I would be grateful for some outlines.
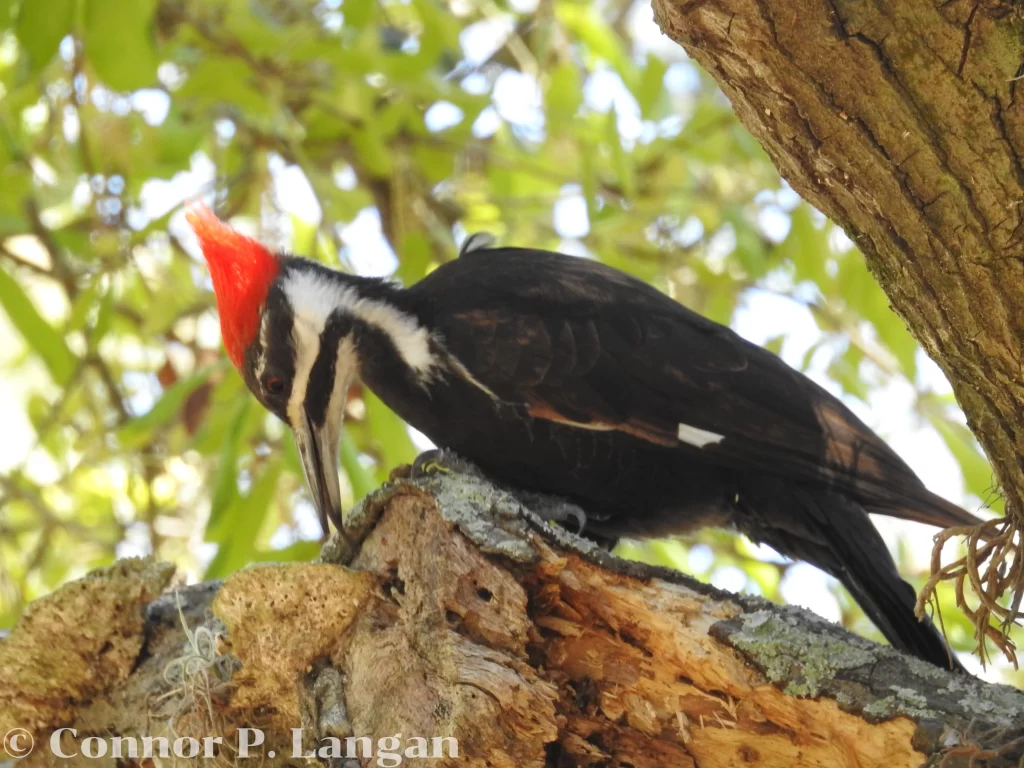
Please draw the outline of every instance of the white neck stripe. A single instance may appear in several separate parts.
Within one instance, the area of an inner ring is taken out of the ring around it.
[[[331,314],[338,310],[345,311],[365,323],[387,334],[405,363],[420,375],[427,374],[437,361],[431,350],[429,330],[418,324],[415,318],[384,302],[362,297],[352,286],[342,286],[310,270],[296,270],[287,276],[282,287],[292,308],[296,328],[305,325],[305,340],[296,335],[296,344],[305,341],[305,347],[319,348],[318,338]],[[311,344],[307,334],[317,333],[317,344]],[[300,365],[296,365],[296,377],[300,376]]]

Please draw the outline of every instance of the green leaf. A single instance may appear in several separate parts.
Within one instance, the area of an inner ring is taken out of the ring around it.
[[[383,455],[384,460],[381,465],[378,480],[383,481],[394,466],[412,462],[418,453],[409,436],[405,422],[391,410],[369,390],[364,390],[363,397],[366,407],[366,422]]]
[[[733,255],[738,260],[749,277],[755,279],[763,277],[768,268],[766,247],[764,241],[759,232],[751,223],[744,213],[742,209],[737,206],[732,206],[727,211],[725,217],[732,225],[736,240],[736,247]]]
[[[348,432],[343,432],[340,444],[340,461],[352,487],[353,497],[358,501],[377,488],[377,483],[372,473],[360,462],[360,453],[354,441]]]
[[[606,61],[617,71],[628,88],[634,84],[635,68],[630,59],[623,42],[597,8],[590,4],[580,4],[561,2],[556,7],[556,16],[559,21],[579,38],[594,59]]]
[[[583,90],[577,65],[571,61],[564,60],[551,72],[545,97],[546,109],[546,117],[549,133],[563,133],[568,131],[573,118],[582,102]]]
[[[251,561],[256,551],[257,537],[271,507],[284,466],[284,459],[279,457],[270,461],[259,476],[249,493],[243,497],[237,497],[229,513],[223,518],[232,522],[230,535],[220,541],[218,552],[207,569],[204,578],[208,579],[223,578]]]
[[[259,76],[242,60],[226,56],[204,55],[175,95],[182,99],[193,98],[201,105],[226,104],[251,118],[272,116],[276,108],[269,98],[269,92],[259,80]]]
[[[418,230],[412,230],[403,235],[398,251],[400,258],[397,275],[405,285],[410,285],[416,282],[426,274],[428,266],[433,256],[433,252],[428,237],[422,232]]]
[[[20,4],[20,0],[0,0],[0,32],[4,31],[11,27],[16,21],[18,11]]]
[[[103,295],[99,303],[96,318],[91,332],[89,336],[89,349],[96,350],[99,344],[109,331],[113,320],[114,308],[114,290],[108,289]]]
[[[606,140],[612,151],[613,161],[619,183],[622,188],[624,196],[628,199],[636,198],[636,180],[633,159],[623,146],[618,129],[616,110],[612,109],[608,113],[606,120]]]
[[[843,354],[835,357],[829,366],[827,372],[830,377],[839,383],[845,393],[850,394],[866,402],[868,394],[868,386],[862,377],[860,371],[860,365],[864,356],[860,349],[851,345]]]
[[[66,331],[71,332],[83,330],[91,312],[95,305],[100,295],[102,287],[102,281],[98,278],[94,278],[85,286],[79,292],[72,303],[66,326]]]
[[[662,100],[665,94],[664,83],[664,76],[668,69],[668,64],[653,54],[648,53],[646,65],[640,77],[639,82],[633,94],[637,101],[643,117],[650,119],[657,106]]]
[[[291,213],[290,217],[293,234],[291,247],[292,253],[301,256],[312,257],[315,252],[317,233],[317,225]]]
[[[374,18],[377,4],[372,0],[344,0],[342,7],[344,18],[345,27],[353,29],[362,29]]]
[[[997,481],[990,465],[970,431],[963,425],[952,421],[943,414],[929,414],[929,420],[941,436],[961,468],[966,488],[970,493],[988,504],[996,511],[1002,512],[1002,501],[995,492],[997,488]]]
[[[203,383],[217,366],[208,366],[185,378],[181,379],[165,390],[160,398],[148,412],[131,420],[118,429],[116,434],[119,444],[126,450],[137,450],[151,441],[156,431],[177,416],[187,397]]]
[[[814,226],[811,207],[804,202],[790,213],[790,229],[785,240],[776,247],[776,256],[790,261],[794,268],[794,277],[797,282],[808,280],[821,284],[827,279],[825,268],[825,260],[828,253],[826,235],[824,231]]]
[[[57,51],[63,38],[71,32],[75,14],[76,0],[25,0],[21,6],[16,27],[16,38],[29,55],[31,72],[38,72],[49,62]]]
[[[155,82],[158,60],[154,45],[154,15],[157,4],[155,0],[85,0],[84,24],[85,28],[84,40],[86,54],[100,78],[113,90],[128,91],[145,87]]]
[[[381,138],[377,131],[371,128],[361,128],[352,134],[352,143],[362,161],[373,175],[383,178],[387,178],[391,175],[393,167],[393,158],[386,143]]]
[[[14,279],[6,272],[0,269],[0,304],[6,312],[14,326],[45,365],[53,381],[60,386],[65,386],[69,383],[78,361],[68,347],[62,335],[56,330],[39,314],[31,300]]]
[[[237,471],[237,462],[241,439],[249,412],[252,398],[246,397],[241,400],[236,408],[231,426],[225,434],[222,443],[218,467],[214,482],[210,512],[205,533],[205,540],[209,542],[222,542],[229,538],[232,532],[232,516],[227,512],[239,497]]]

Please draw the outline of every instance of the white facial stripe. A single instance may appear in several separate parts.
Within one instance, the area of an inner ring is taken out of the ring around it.
[[[255,368],[256,380],[262,380],[265,370],[267,359],[267,350],[269,347],[269,324],[270,314],[265,311],[262,314],[259,338],[260,338],[259,355]]]
[[[310,375],[320,350],[320,337],[326,323],[326,314],[318,323],[310,316],[296,312],[292,332],[294,349],[296,350],[295,373],[287,407],[287,414],[291,425],[296,426],[303,424],[305,420],[304,404]]]
[[[723,435],[708,431],[688,425],[680,423],[678,426],[678,431],[677,435],[679,440],[699,448],[719,443],[724,439]]]
[[[331,393],[326,413],[325,423],[329,425],[341,424],[347,400],[347,394],[356,370],[356,359],[355,350],[351,338],[346,337],[339,340],[336,363],[334,387]]]
[[[353,288],[345,288],[342,292],[341,304],[354,316],[388,334],[403,360],[414,370],[422,374],[429,370],[436,362],[430,350],[429,333],[427,329],[419,325],[414,318],[385,303],[360,297]]]
[[[288,276],[283,286],[294,313],[297,326],[302,318],[306,318],[310,325],[322,331],[327,319],[332,312],[342,309],[361,321],[386,333],[407,365],[420,374],[426,374],[436,362],[430,348],[430,336],[427,329],[419,325],[414,318],[383,302],[361,297],[356,289],[325,280],[315,272],[303,270],[294,272]]]

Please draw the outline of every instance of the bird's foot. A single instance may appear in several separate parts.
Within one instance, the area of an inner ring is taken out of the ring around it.
[[[563,528],[570,528],[565,524],[570,522],[574,523],[574,534],[582,535],[587,523],[587,515],[584,509],[572,502],[560,497],[528,491],[515,490],[511,493],[525,506],[536,515],[545,520],[558,523]]]
[[[478,467],[449,449],[438,448],[426,451],[420,454],[414,461],[407,476],[411,479],[426,477],[437,474],[449,474],[453,473],[483,476]]]

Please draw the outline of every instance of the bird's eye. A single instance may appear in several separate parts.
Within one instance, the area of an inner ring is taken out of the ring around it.
[[[267,391],[272,394],[280,394],[284,388],[284,382],[280,377],[274,376],[269,376],[264,379],[264,386]]]

